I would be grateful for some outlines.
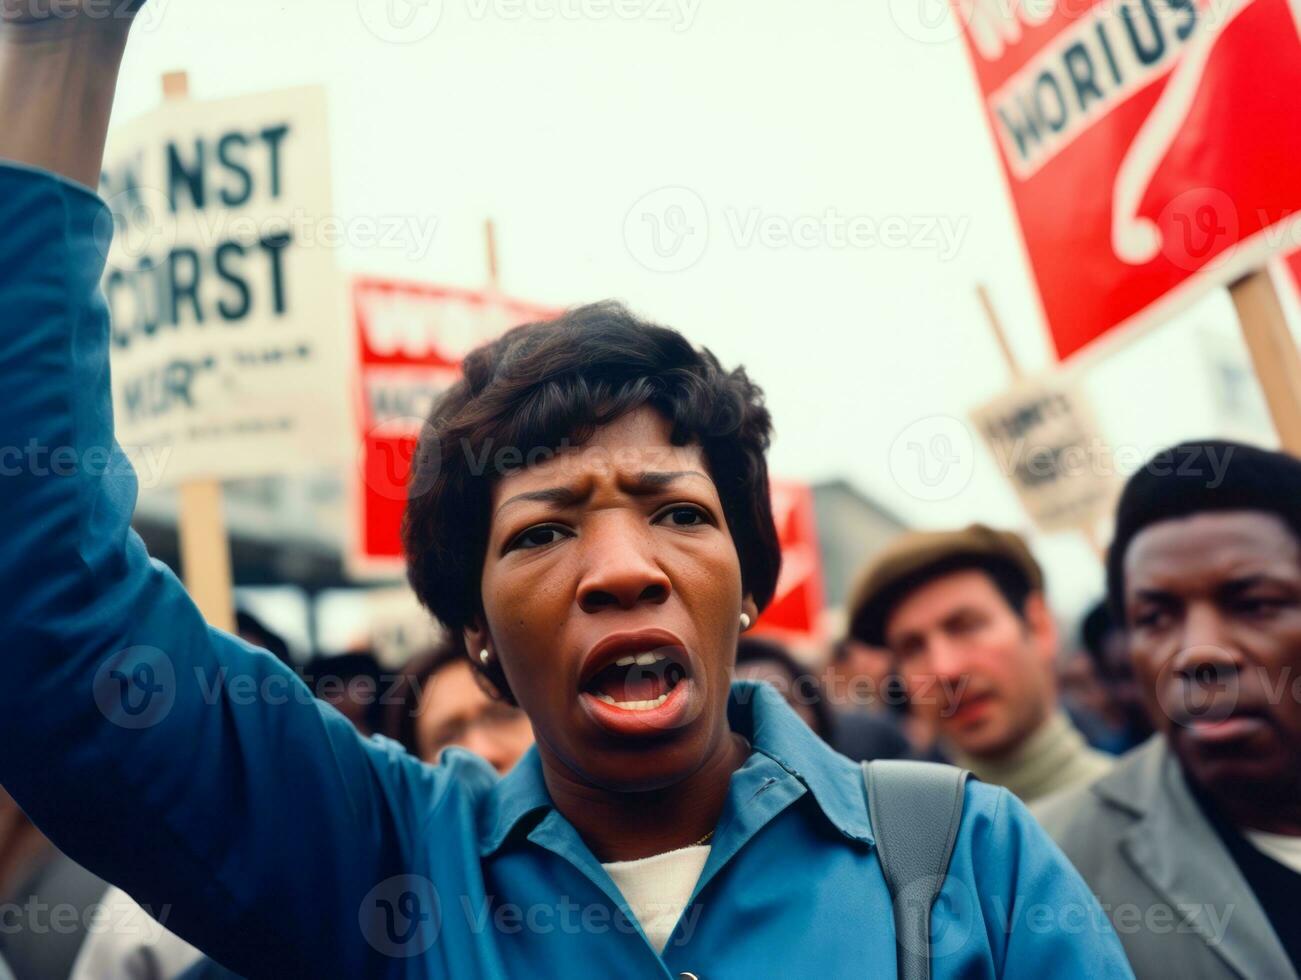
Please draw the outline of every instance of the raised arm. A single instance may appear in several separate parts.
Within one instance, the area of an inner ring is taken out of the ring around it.
[[[97,186],[119,67],[132,23],[144,0],[128,4],[98,0],[74,3],[67,0],[0,0],[0,120],[0,158],[51,171],[90,187]]]
[[[129,25],[123,22],[18,17],[18,7],[44,0],[0,0],[0,159],[0,197],[0,686],[0,782],[65,852],[153,909],[168,911],[167,926],[245,976],[384,976],[399,963],[383,956],[358,923],[363,899],[376,885],[411,867],[411,849],[426,815],[440,811],[425,836],[462,840],[464,806],[438,806],[464,782],[450,770],[424,768],[388,741],[362,739],[338,712],[313,698],[299,679],[271,656],[207,626],[176,578],[148,555],[129,525],[137,493],[134,474],[112,434],[108,317],[99,286],[112,218],[87,185],[95,184],[117,68]],[[93,0],[100,11],[121,5]]]

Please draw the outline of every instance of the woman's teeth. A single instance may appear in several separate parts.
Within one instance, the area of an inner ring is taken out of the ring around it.
[[[598,700],[625,710],[640,711],[650,710],[664,704],[669,695],[667,692],[656,698],[647,700],[617,701],[611,696],[604,694],[595,695]]]
[[[615,665],[619,667],[640,666],[649,666],[667,659],[664,655],[653,652],[648,652],[640,654],[622,657],[615,661]]]

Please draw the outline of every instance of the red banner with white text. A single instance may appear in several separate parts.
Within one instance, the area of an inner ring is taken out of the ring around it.
[[[1156,322],[1205,292],[1263,266],[1271,254],[1301,247],[1301,38],[1297,10],[1289,0],[954,0],[983,101],[1002,159],[1022,237],[1057,353],[1064,359],[1116,328]]]
[[[360,574],[397,576],[403,569],[400,529],[408,494],[408,479],[420,432],[436,398],[459,379],[461,359],[472,349],[517,324],[552,318],[555,310],[501,296],[495,292],[363,278],[352,285],[358,364],[359,465],[352,487],[353,528],[348,567]]]

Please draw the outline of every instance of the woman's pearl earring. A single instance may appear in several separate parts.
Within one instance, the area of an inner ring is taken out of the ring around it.
[[[743,631],[749,628],[751,624],[751,617],[745,613],[740,614],[740,624]]]
[[[490,652],[485,648],[480,651],[479,656],[481,663],[485,666],[489,663],[490,657]]]

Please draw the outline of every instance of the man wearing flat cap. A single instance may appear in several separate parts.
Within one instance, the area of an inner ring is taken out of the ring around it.
[[[934,720],[949,758],[986,781],[1005,787],[1027,802],[1095,779],[1110,768],[1111,758],[1091,749],[1058,706],[1054,667],[1059,636],[1046,604],[1042,571],[1023,540],[1015,534],[975,524],[962,530],[909,532],[894,540],[864,571],[850,599],[850,637],[868,645],[886,647],[893,653],[913,711]]]
[[[1301,574],[1301,459],[1227,441],[1185,443],[1159,454],[1131,477],[1121,497],[1107,563],[1109,603],[1124,629],[1136,679],[1158,734],[1122,758],[1113,771],[1090,786],[1042,801],[1034,812],[1084,877],[1110,915],[1138,979],[1176,977],[1296,980],[1301,970]]]

